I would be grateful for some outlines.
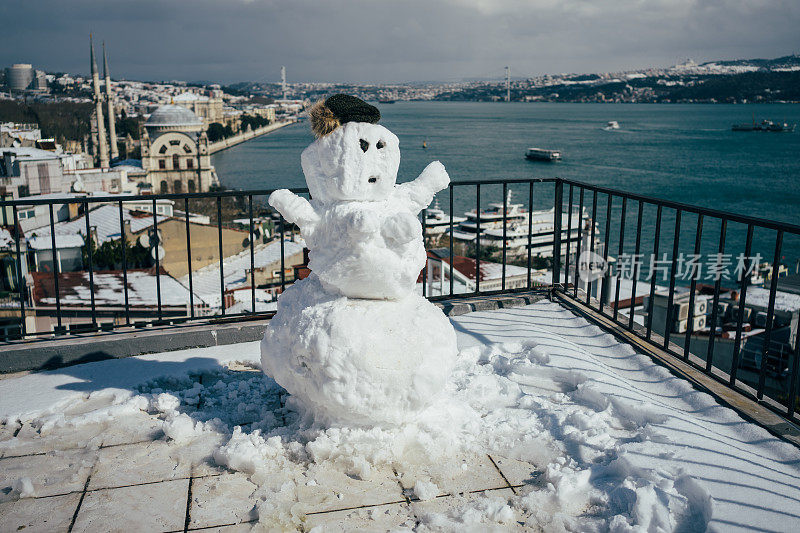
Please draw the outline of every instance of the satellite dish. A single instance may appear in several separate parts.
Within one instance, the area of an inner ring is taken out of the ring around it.
[[[83,192],[84,190],[84,185],[81,180],[77,180],[73,183],[72,188],[74,192]]]
[[[163,260],[163,259],[165,255],[165,250],[162,246],[158,246],[151,249],[151,256],[155,259],[159,260],[159,261]]]
[[[144,248],[149,248],[150,246],[150,238],[148,234],[149,233],[143,233],[139,236],[138,241],[139,245],[143,247]]]

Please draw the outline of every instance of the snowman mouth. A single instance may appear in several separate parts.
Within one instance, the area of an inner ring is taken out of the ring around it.
[[[378,177],[377,176],[373,176],[368,179],[369,184],[370,183],[376,183],[378,181]]]

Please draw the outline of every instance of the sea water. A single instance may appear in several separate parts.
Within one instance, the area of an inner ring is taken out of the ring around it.
[[[800,133],[732,132],[731,124],[766,119],[800,124],[800,104],[741,105],[707,104],[595,104],[400,102],[381,106],[381,123],[398,135],[401,145],[400,182],[415,178],[432,159],[443,161],[453,181],[562,177],[662,199],[800,225]],[[306,123],[296,124],[214,155],[213,162],[224,186],[246,190],[305,186],[300,164],[300,153],[313,139]],[[654,252],[657,209],[647,204],[643,209],[641,251],[645,257]],[[676,211],[671,209],[662,209],[658,256],[672,254]],[[735,257],[745,251],[746,225],[729,221],[726,233],[725,252]],[[720,221],[706,216],[701,237],[701,252],[706,255],[717,252],[720,234]],[[697,227],[697,215],[683,212],[678,251],[692,254]],[[752,252],[772,262],[776,237],[775,231],[754,230]],[[633,252],[637,221],[638,202],[626,202],[624,251]],[[616,256],[622,211],[621,199],[615,197],[610,214],[609,251]],[[476,206],[475,186],[456,187],[453,202],[456,215]],[[781,257],[793,273],[800,254],[800,238],[785,234]],[[564,160],[553,163],[527,161],[523,156],[529,147],[561,150]],[[543,184],[534,186],[534,208],[548,208],[553,206],[553,185]],[[607,197],[601,194],[597,199],[597,219],[601,242],[605,239]],[[482,186],[481,207],[503,198],[501,186]],[[512,185],[513,201],[528,204],[528,185]],[[446,190],[439,195],[441,207],[449,211],[449,197]],[[608,131],[605,127],[609,120],[619,121],[620,129]],[[584,204],[590,214],[592,209],[592,194],[585,194]],[[578,205],[578,189],[573,189],[574,206]],[[570,191],[564,188],[565,206]]]

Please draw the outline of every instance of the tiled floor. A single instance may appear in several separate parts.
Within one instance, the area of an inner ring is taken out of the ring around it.
[[[43,434],[29,425],[0,425],[0,531],[208,531],[233,532],[250,530],[259,516],[271,512],[264,505],[264,493],[242,473],[227,471],[216,466],[208,454],[208,441],[183,445],[165,441],[158,416],[142,413],[113,420],[106,424],[127,425],[129,430],[108,432],[102,422],[77,429],[69,427],[46,430]],[[531,465],[496,456],[462,456],[442,465],[403,465],[397,468],[373,468],[368,480],[357,479],[337,469],[312,465],[304,470],[276,472],[269,483],[277,485],[290,481],[296,487],[291,504],[292,513],[302,516],[301,531],[323,524],[326,531],[384,530],[403,525],[413,527],[425,513],[445,512],[484,491],[507,499],[524,484],[536,485],[537,473]],[[440,488],[438,497],[421,502],[412,489],[417,481],[433,482]],[[18,499],[10,487],[23,476],[32,479],[36,496]]]

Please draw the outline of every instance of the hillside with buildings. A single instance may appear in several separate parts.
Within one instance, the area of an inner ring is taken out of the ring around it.
[[[703,62],[699,64],[690,60],[678,65],[662,68],[647,68],[622,72],[549,74],[529,77],[511,76],[507,79],[498,78],[445,83],[364,84],[296,83],[288,85],[289,96],[313,100],[334,92],[345,92],[369,100],[440,100],[463,101],[496,101],[508,99],[512,101],[585,102],[689,103],[800,102],[800,55],[791,55],[778,58]],[[244,82],[228,86],[227,90],[239,94],[259,94],[276,97],[283,94],[284,88],[281,84]]]

